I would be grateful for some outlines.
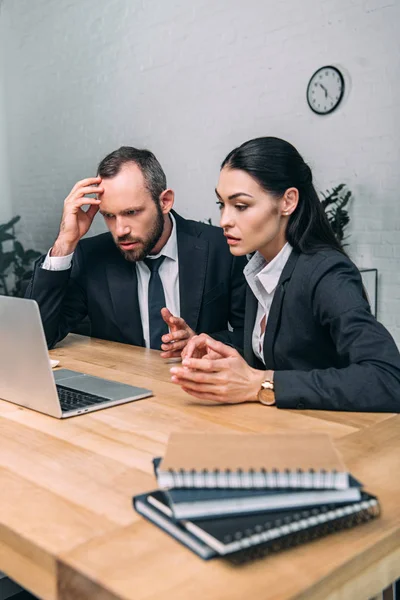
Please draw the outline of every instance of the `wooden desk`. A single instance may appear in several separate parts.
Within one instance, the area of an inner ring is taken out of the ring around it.
[[[153,389],[153,398],[61,421],[0,400],[0,569],[42,599],[83,600],[147,599],[241,599],[245,597],[337,600],[347,598],[364,600],[376,594],[400,575],[400,415],[278,410],[254,403],[234,406],[203,406],[169,382],[169,366],[153,351],[70,335],[62,345],[51,353],[62,366]],[[333,435],[352,472],[373,492],[378,493],[383,509],[382,518],[361,527],[323,539],[240,568],[230,567],[218,560],[206,563],[135,513],[131,504],[132,495],[156,488],[151,463],[152,456],[162,455],[169,433],[176,430],[227,432],[321,431]]]

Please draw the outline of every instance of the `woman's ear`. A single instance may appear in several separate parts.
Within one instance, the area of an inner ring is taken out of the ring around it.
[[[298,204],[299,198],[299,193],[297,188],[292,187],[287,189],[284,194],[282,200],[283,200],[282,205],[282,216],[290,216],[295,210]]]

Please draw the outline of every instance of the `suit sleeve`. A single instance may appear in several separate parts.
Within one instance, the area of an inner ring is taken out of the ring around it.
[[[230,304],[229,323],[231,330],[222,331],[211,334],[214,338],[236,348],[239,352],[243,353],[244,321],[246,289],[246,283],[243,272],[247,262],[246,257],[233,257],[231,265],[230,276]]]
[[[27,298],[34,299],[38,303],[47,343],[49,348],[54,347],[56,343],[63,339],[87,314],[87,302],[85,290],[83,285],[84,277],[84,270],[82,253],[79,244],[75,251],[71,268],[60,271],[53,271],[41,268],[45,257],[39,258],[35,265],[33,276],[25,294]]]
[[[364,297],[360,273],[352,263],[344,257],[341,259],[326,259],[317,268],[310,278],[313,317],[331,338],[342,368],[317,369],[308,371],[291,370],[276,371],[274,377],[276,402],[279,408],[319,409],[326,410],[385,412],[400,412],[400,355],[395,343],[388,331],[374,318]]]

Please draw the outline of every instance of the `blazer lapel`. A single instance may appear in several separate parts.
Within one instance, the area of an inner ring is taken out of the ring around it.
[[[144,342],[139,303],[137,285],[136,265],[126,260],[116,251],[107,263],[107,281],[111,299],[115,322],[122,334],[123,339],[127,342],[134,345],[144,346]]]
[[[282,307],[287,283],[291,276],[298,259],[299,254],[293,250],[283,270],[277,286],[275,292],[268,317],[265,333],[263,349],[265,365],[267,369],[274,369],[275,365],[274,361],[273,348],[276,336],[279,329]],[[254,315],[253,326],[254,326],[255,315]]]
[[[252,348],[252,337],[258,306],[258,302],[251,289],[248,285],[247,287],[246,296],[244,328],[244,357],[248,364],[256,368],[261,366],[261,362],[255,355]]]
[[[180,315],[195,332],[196,330],[202,301],[208,257],[208,241],[197,237],[181,227],[181,220],[176,218],[179,268]]]

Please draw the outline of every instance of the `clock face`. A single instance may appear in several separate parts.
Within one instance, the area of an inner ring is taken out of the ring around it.
[[[340,71],[334,67],[327,66],[317,70],[311,78],[307,88],[307,100],[310,107],[313,111],[319,114],[327,114],[333,111],[339,105],[344,93],[344,80]]]

